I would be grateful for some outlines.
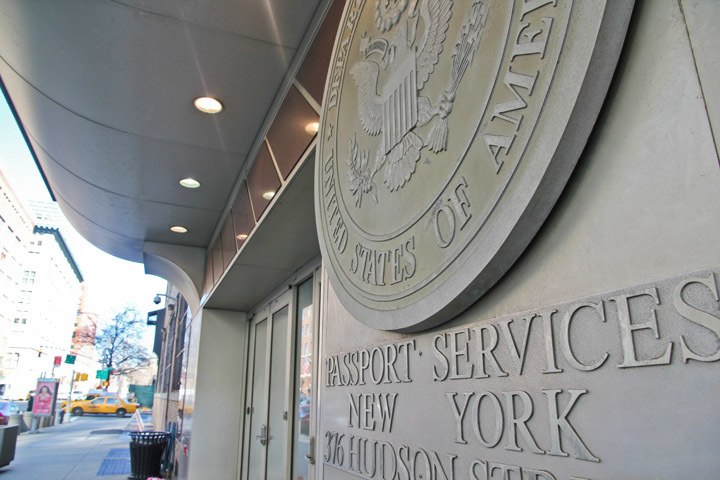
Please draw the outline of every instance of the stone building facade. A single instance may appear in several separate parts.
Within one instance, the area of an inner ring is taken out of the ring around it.
[[[243,4],[245,16],[226,6],[221,16],[183,2],[176,9],[142,2],[65,11],[109,26],[103,32],[53,25],[46,10],[10,1],[2,24],[64,39],[78,50],[57,52],[35,37],[25,38],[12,28],[0,29],[0,76],[55,196],[76,227],[95,244],[119,256],[144,262],[147,272],[167,277],[188,304],[182,366],[176,402],[183,425],[174,447],[178,478],[409,479],[714,478],[720,465],[712,449],[720,420],[714,406],[720,384],[719,191],[717,52],[720,7],[704,1],[570,2],[548,0],[447,2],[440,0],[351,2],[270,3],[268,12]],[[191,96],[204,94],[220,99],[226,110],[209,117],[192,110]],[[118,39],[116,25],[124,25],[154,48],[135,53]],[[70,146],[56,134],[62,118],[78,142]],[[47,62],[42,69],[29,64],[18,42]],[[155,99],[131,88],[143,80],[159,89]],[[90,88],[102,101],[77,96],[77,82]],[[202,184],[191,192],[176,184],[188,176]],[[55,101],[51,105],[27,86],[29,82]],[[113,44],[109,60],[95,52]],[[47,84],[48,70],[60,81]]]

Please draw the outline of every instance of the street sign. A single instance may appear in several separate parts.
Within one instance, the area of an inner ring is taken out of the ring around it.
[[[55,356],[53,365],[56,366],[57,366],[61,365],[62,359],[62,357],[60,356]]]
[[[104,369],[100,370],[97,370],[96,373],[96,378],[99,379],[104,380],[108,380],[109,376],[109,372],[108,369]]]
[[[65,363],[70,364],[74,364],[76,359],[76,355],[71,354],[67,354],[65,358]],[[61,358],[60,357],[56,357],[56,359],[57,363],[54,364],[56,365],[60,365],[60,363],[57,359]]]

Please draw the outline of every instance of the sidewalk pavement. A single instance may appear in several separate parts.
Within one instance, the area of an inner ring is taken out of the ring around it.
[[[135,430],[135,419],[97,416],[71,417],[69,422],[42,429],[37,433],[23,433],[18,438],[15,459],[10,465],[0,469],[0,480],[124,480],[128,478],[129,470],[129,436],[123,432]]]

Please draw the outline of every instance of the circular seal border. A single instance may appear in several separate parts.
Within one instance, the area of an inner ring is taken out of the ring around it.
[[[334,72],[332,65],[338,53],[338,40],[333,48],[324,97],[315,178],[315,199],[316,223],[322,255],[334,290],[345,308],[362,323],[381,330],[411,332],[432,328],[449,320],[473,304],[502,277],[522,253],[545,221],[570,176],[585,145],[601,108],[621,50],[633,6],[632,2],[610,1],[603,2],[580,2],[573,4],[570,20],[574,34],[572,46],[562,49],[546,99],[546,103],[536,123],[543,123],[543,117],[554,119],[555,129],[545,134],[538,151],[543,155],[540,160],[534,159],[512,186],[512,201],[504,203],[502,212],[492,212],[493,229],[489,232],[482,228],[453,261],[462,257],[462,265],[454,268],[449,277],[422,297],[405,306],[384,309],[370,308],[345,288],[338,272],[329,231],[323,220],[324,212],[322,182],[322,169],[324,164],[323,139],[326,134],[325,115]],[[339,40],[354,2],[347,3],[338,32]],[[534,130],[528,141],[539,135]]]

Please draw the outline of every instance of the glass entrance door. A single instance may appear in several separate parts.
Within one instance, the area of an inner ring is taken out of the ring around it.
[[[290,323],[290,304],[291,296],[289,292],[284,294],[256,313],[252,321],[250,336],[250,353],[248,369],[248,392],[245,411],[245,473],[244,478],[278,480],[287,478],[289,434],[288,414],[289,396],[288,352],[291,348],[289,327]]]
[[[317,276],[312,276],[297,286],[295,300],[295,327],[294,380],[292,466],[291,480],[305,480],[315,478],[315,444],[314,431],[317,406],[315,401],[316,395],[316,387],[313,382],[315,369],[317,320],[317,310],[315,306],[319,304]]]
[[[314,362],[317,352],[319,290],[319,273],[317,269],[270,303],[262,306],[251,314],[248,351],[247,389],[245,407],[242,478],[250,480],[310,480],[315,478],[315,421],[317,408],[316,399],[317,386],[313,380],[317,367]]]

